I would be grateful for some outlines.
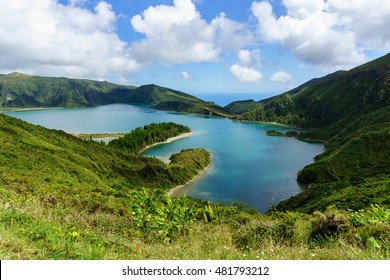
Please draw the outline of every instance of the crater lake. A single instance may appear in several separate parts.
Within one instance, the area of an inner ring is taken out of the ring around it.
[[[266,136],[265,131],[272,129],[283,132],[291,129],[273,124],[240,122],[227,119],[181,114],[172,112],[158,111],[144,105],[113,104],[88,108],[35,110],[6,112],[7,115],[49,128],[62,130],[69,133],[126,133],[137,127],[152,123],[167,122],[174,122],[189,126],[193,132],[192,136],[169,143],[155,146],[145,151],[144,154],[162,159],[168,159],[172,153],[176,153],[183,149],[202,147],[212,153],[212,165],[204,174],[184,188],[183,192],[188,196],[207,201],[229,204],[239,201],[264,212],[275,204],[297,194],[304,189],[296,181],[297,174],[304,166],[312,163],[315,156],[323,152],[323,144],[302,141],[292,138]]]

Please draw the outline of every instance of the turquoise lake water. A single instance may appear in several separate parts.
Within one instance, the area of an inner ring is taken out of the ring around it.
[[[204,175],[192,183],[185,191],[187,195],[199,199],[228,204],[237,201],[246,202],[248,206],[257,208],[260,212],[265,212],[270,206],[299,193],[304,189],[296,181],[296,174],[306,165],[312,162],[314,157],[323,152],[323,145],[318,143],[311,143],[285,137],[271,137],[264,134],[269,128],[283,131],[287,129],[277,125],[239,122],[226,119],[188,115],[154,110],[147,106],[137,105],[115,104],[90,108],[72,109],[58,109],[12,112],[7,112],[7,115],[13,116],[34,124],[38,124],[48,128],[60,129],[70,133],[81,133],[128,132],[136,127],[155,122],[166,122],[171,121],[189,126],[193,130],[193,135],[168,144],[158,145],[146,151],[146,155],[164,159],[182,149],[202,147],[213,153],[212,166]]]

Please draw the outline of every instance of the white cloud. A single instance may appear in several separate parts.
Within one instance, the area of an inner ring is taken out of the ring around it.
[[[239,63],[242,65],[251,65],[252,63],[252,59],[251,54],[249,50],[241,50],[238,54]]]
[[[117,82],[120,84],[124,85],[128,85],[130,82],[131,81],[127,78],[122,76],[118,78]]]
[[[120,40],[114,31],[116,16],[109,4],[105,2],[98,3],[92,12],[73,5],[80,1],[71,1],[72,5],[63,5],[54,0],[46,0],[32,1],[16,0],[10,1],[0,0],[0,72],[6,72],[15,70],[32,74],[56,76],[83,77],[88,78],[107,77],[111,75],[120,75],[139,70],[141,65],[130,58],[127,44]]]
[[[285,83],[290,81],[292,80],[292,76],[289,74],[285,72],[281,71],[278,71],[274,73],[270,79],[270,81],[275,82],[281,83]]]
[[[256,66],[260,64],[261,64],[260,50],[259,49],[251,50],[243,49],[238,52],[238,57],[239,63],[240,65],[249,67],[250,66]]]
[[[390,13],[389,15],[390,7],[390,1],[376,0],[328,0],[326,4],[326,11],[335,15],[339,20],[339,28],[343,30],[347,30],[354,33],[356,41],[360,43],[362,48],[366,49],[383,50],[387,51],[390,47]]]
[[[69,4],[72,6],[81,5],[85,3],[87,1],[85,0],[69,0]]]
[[[262,73],[256,70],[257,69],[241,66],[237,64],[233,64],[230,68],[229,72],[236,78],[236,80],[242,83],[260,83],[262,79]]]
[[[136,31],[145,34],[145,39],[132,45],[132,54],[138,61],[147,62],[158,60],[168,63],[177,63],[198,62],[215,61],[222,50],[214,44],[215,34],[214,30],[206,21],[202,19],[195,6],[190,0],[174,0],[174,6],[160,5],[155,7],[151,6],[140,15],[134,16],[131,20],[131,24]]]
[[[269,1],[253,2],[252,7],[252,12],[259,22],[258,33],[264,42],[279,42],[292,49],[295,54],[305,62],[327,70],[332,70],[342,68],[349,68],[364,62],[367,58],[364,52],[368,50],[384,50],[390,48],[390,18],[389,14],[390,8],[390,1],[374,0],[284,0],[283,3],[286,8],[286,14],[278,17],[273,13],[273,9]]]
[[[254,68],[260,64],[260,50],[257,49],[253,50],[244,49],[239,51],[237,55],[238,63],[234,64],[230,67],[229,72],[234,76],[236,80],[242,83],[260,83],[262,79],[262,73]]]
[[[172,6],[166,5],[151,6],[140,14],[135,16],[131,19],[131,23],[135,31],[144,34],[145,39],[132,44],[131,49],[132,56],[141,62],[147,63],[158,61],[168,64],[178,64],[198,62],[214,62],[219,60],[222,51],[235,52],[242,48],[252,40],[252,34],[244,24],[228,19],[224,13],[220,14],[209,23],[203,19],[191,0],[174,0]]]
[[[190,74],[188,72],[184,71],[181,73],[181,77],[185,79],[186,80],[190,80],[191,78]]]
[[[243,48],[250,42],[253,40],[253,35],[243,23],[240,23],[227,18],[225,13],[220,13],[216,18],[212,20],[211,25],[214,30],[215,30],[217,39],[217,43],[222,46],[225,50],[237,52],[239,50]]]
[[[314,13],[322,11],[325,5],[323,0],[283,0],[283,3],[289,12],[289,14],[297,18],[305,18],[309,16]]]

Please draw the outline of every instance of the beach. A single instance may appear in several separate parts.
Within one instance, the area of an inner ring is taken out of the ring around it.
[[[170,143],[177,140],[188,137],[194,134],[192,133],[194,132],[187,132],[189,133],[184,133],[174,137],[168,138],[166,141],[154,143],[154,144],[147,146],[139,151],[140,154],[147,150],[148,149],[157,145],[165,144]]]

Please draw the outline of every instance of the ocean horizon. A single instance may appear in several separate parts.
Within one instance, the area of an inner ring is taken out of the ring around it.
[[[258,101],[264,99],[277,95],[277,94],[272,93],[268,94],[260,93],[191,93],[191,95],[193,95],[204,100],[205,101],[210,101],[215,103],[222,107],[227,105],[235,101],[239,101],[253,99],[254,101]]]

